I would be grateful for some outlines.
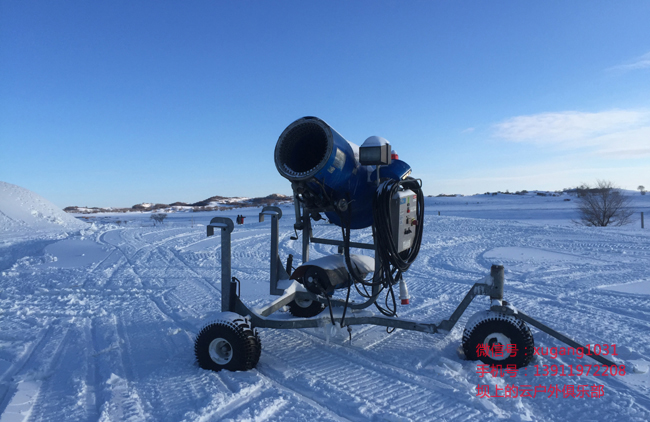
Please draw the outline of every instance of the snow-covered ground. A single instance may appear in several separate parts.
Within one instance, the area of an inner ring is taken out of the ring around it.
[[[474,282],[485,276],[493,262],[506,265],[505,297],[521,310],[583,343],[616,345],[616,362],[626,366],[626,376],[535,376],[535,366],[556,365],[564,367],[597,364],[588,358],[536,356],[530,366],[515,377],[479,376],[477,362],[460,360],[457,353],[466,320],[474,313],[488,307],[487,298],[477,298],[452,332],[445,336],[397,330],[390,334],[378,326],[353,327],[351,345],[346,331],[330,333],[329,328],[295,330],[260,330],[263,349],[257,369],[247,372],[212,372],[200,369],[194,361],[193,338],[220,307],[220,236],[207,238],[205,226],[213,216],[247,216],[245,225],[236,227],[232,237],[233,275],[242,280],[242,298],[253,307],[268,304],[269,224],[256,222],[259,209],[170,214],[161,226],[153,227],[148,214],[106,214],[97,216],[95,223],[36,233],[18,217],[0,221],[6,259],[0,262],[0,421],[107,421],[111,420],[190,421],[412,421],[493,419],[545,421],[650,420],[650,269],[650,228],[641,231],[639,221],[622,228],[588,228],[572,225],[574,203],[563,198],[501,195],[494,197],[427,198],[425,234],[419,258],[407,275],[412,304],[400,307],[399,316],[432,323],[448,318]],[[301,242],[293,240],[292,207],[283,207],[280,235],[280,255],[284,261],[290,252],[299,260]],[[549,397],[550,385],[603,385],[604,396],[597,398]],[[539,387],[537,397],[499,398],[476,397],[478,385],[503,390],[508,386]],[[338,238],[341,229],[319,221],[314,228],[315,236]],[[565,345],[533,328],[536,347],[560,347]],[[636,196],[633,206],[650,217],[650,195]],[[35,199],[23,201],[18,209],[47,215]],[[313,259],[333,252],[333,247],[318,245],[312,252]],[[368,231],[354,232],[355,241],[370,241]]]

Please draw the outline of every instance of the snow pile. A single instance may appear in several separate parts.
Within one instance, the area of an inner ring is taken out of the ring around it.
[[[36,234],[42,235],[59,234],[64,232],[75,231],[87,228],[87,224],[66,213],[50,202],[37,194],[19,186],[0,181],[0,240],[6,240],[20,238],[26,235],[32,236]]]

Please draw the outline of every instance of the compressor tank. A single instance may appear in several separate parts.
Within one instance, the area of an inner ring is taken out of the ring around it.
[[[355,229],[370,227],[373,221],[372,204],[376,186],[376,175],[370,179],[368,175],[374,172],[374,167],[361,165],[358,160],[360,147],[348,141],[324,121],[316,117],[303,117],[290,124],[281,134],[276,144],[274,156],[276,168],[281,175],[292,182],[292,188],[298,192],[307,190],[312,198],[321,206],[334,206],[341,198],[349,203],[350,211],[341,211],[346,218],[350,218],[350,228]],[[392,164],[381,168],[381,176],[397,179],[410,173],[410,167],[402,161],[394,159]],[[343,225],[338,213],[330,211],[325,213],[329,220],[336,225]]]

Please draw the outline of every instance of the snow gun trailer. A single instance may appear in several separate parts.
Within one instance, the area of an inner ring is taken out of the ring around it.
[[[491,307],[470,317],[463,334],[462,349],[466,359],[481,359],[485,364],[527,366],[534,354],[534,340],[527,323],[578,349],[581,345],[528,316],[503,300],[504,270],[503,266],[492,266],[490,274],[473,286],[449,318],[438,324],[420,322],[397,318],[396,288],[403,305],[409,303],[409,295],[403,275],[417,258],[423,234],[424,198],[420,180],[410,177],[411,167],[399,158],[386,139],[371,135],[360,147],[348,141],[324,121],[315,117],[304,117],[291,123],[278,138],[274,155],[275,165],[280,175],[290,181],[294,195],[296,241],[298,229],[302,232],[302,264],[292,272],[292,254],[284,268],[278,253],[280,208],[267,205],[259,215],[261,223],[267,215],[271,217],[270,294],[281,296],[263,309],[253,310],[244,305],[237,291],[237,281],[231,274],[231,233],[235,227],[231,219],[218,217],[212,219],[207,228],[208,237],[217,229],[221,232],[221,270],[222,312],[219,320],[204,327],[195,340],[195,354],[200,367],[207,369],[248,370],[254,368],[260,358],[261,344],[256,328],[288,329],[324,326],[330,323],[341,328],[367,324],[431,333],[449,332],[476,296],[488,296],[491,301]],[[311,222],[322,220],[322,212],[334,224],[342,229],[342,241],[313,237]],[[338,246],[338,253],[311,260],[309,255],[311,243]],[[351,242],[351,230],[372,227],[373,244]],[[351,248],[373,250],[374,257],[350,254]],[[293,318],[272,315],[286,305]],[[615,364],[601,356],[591,355],[601,363],[610,367]],[[344,300],[334,296],[336,290],[348,289]],[[360,300],[349,299],[353,286]],[[318,316],[327,306],[329,315]],[[386,301],[377,300],[383,292]],[[372,312],[369,307],[374,306],[380,313]]]
[[[231,234],[234,228],[233,220],[215,216],[207,227],[207,236],[212,236],[217,228],[221,235],[221,319],[204,326],[195,340],[195,356],[201,368],[217,371],[224,369],[233,370],[249,370],[255,368],[261,353],[261,343],[256,328],[289,329],[322,327],[331,324],[349,326],[367,324],[430,333],[450,332],[474,298],[478,296],[487,296],[492,300],[489,310],[479,312],[470,318],[463,333],[462,350],[467,360],[480,360],[489,365],[503,365],[514,364],[519,368],[527,365],[534,355],[534,340],[527,323],[576,349],[585,347],[517,309],[503,299],[504,279],[504,266],[493,265],[489,275],[480,281],[475,283],[449,318],[437,324],[420,322],[374,314],[365,309],[374,303],[347,303],[350,315],[345,316],[339,311],[347,305],[343,300],[314,294],[290,278],[288,270],[291,266],[292,255],[288,259],[287,269],[283,268],[278,252],[279,221],[283,213],[279,207],[266,206],[259,215],[260,223],[266,215],[271,217],[271,239],[270,294],[281,296],[262,309],[253,310],[243,303],[238,292],[238,280],[231,275]],[[315,238],[311,236],[311,228],[307,217],[303,233],[303,261],[308,262],[309,243],[343,246],[343,242],[338,240]],[[288,305],[292,313],[300,314],[305,316],[287,319],[272,318],[273,313]],[[589,355],[594,359],[605,366],[615,366],[615,363],[600,355]],[[504,353],[507,344],[515,344],[517,352],[509,357]],[[317,317],[326,306],[337,309],[335,313]],[[376,245],[353,243],[354,248],[375,249]],[[476,352],[482,343],[486,352],[479,357]],[[494,346],[504,347],[500,352]]]

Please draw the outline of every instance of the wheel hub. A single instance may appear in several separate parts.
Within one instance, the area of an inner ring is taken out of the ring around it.
[[[209,354],[211,359],[216,363],[220,365],[224,365],[230,362],[233,356],[232,344],[226,340],[222,338],[216,338],[210,342],[209,347]]]
[[[307,308],[314,302],[310,299],[300,299],[296,298],[294,300],[297,305],[302,308]]]
[[[506,359],[510,356],[506,353],[507,345],[512,344],[511,339],[505,335],[499,332],[495,332],[490,334],[485,338],[483,342],[487,347],[486,352],[490,358],[496,361],[501,361]],[[500,345],[502,352],[497,354],[494,349],[494,347]]]

